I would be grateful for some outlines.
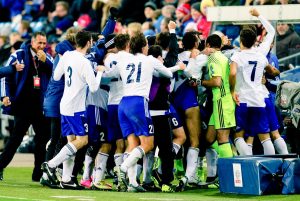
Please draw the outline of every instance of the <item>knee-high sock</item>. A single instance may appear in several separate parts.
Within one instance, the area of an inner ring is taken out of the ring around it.
[[[68,142],[70,143],[66,144],[56,156],[48,162],[49,167],[53,168],[58,166],[66,160],[70,158],[76,154],[77,150],[75,146],[72,143]]]
[[[105,153],[99,152],[97,157],[96,160],[96,169],[94,181],[96,183],[100,181],[104,180],[105,171],[106,171],[107,160],[109,155]]]
[[[135,148],[134,148],[128,157],[128,158],[125,159],[122,164],[120,168],[122,171],[127,172],[128,168],[132,166],[137,163],[138,160],[142,158],[145,154],[144,150],[139,146]]]
[[[143,182],[146,183],[151,183],[152,181],[151,177],[152,173],[152,170],[154,162],[154,153],[155,152],[151,151],[150,152],[146,154],[143,158]]]
[[[63,162],[63,168],[62,181],[65,182],[69,182],[71,180],[74,164],[75,156],[73,156]]]
[[[275,154],[275,150],[272,142],[270,138],[268,138],[268,139],[261,141],[261,143],[263,147],[264,151],[264,155],[273,155]]]
[[[121,165],[123,161],[123,154],[119,153],[118,153],[114,155],[114,160],[115,164],[117,167],[121,166]]]
[[[190,147],[189,148],[187,155],[187,164],[185,176],[189,179],[187,180],[193,180],[195,177],[198,161],[199,148]]]
[[[82,176],[83,180],[89,180],[91,178],[92,170],[93,170],[92,165],[93,161],[94,161],[92,157],[88,155],[85,155],[84,167],[83,178]]]
[[[137,165],[136,163],[128,168],[128,172],[126,173],[128,173],[129,183],[134,186],[138,186],[137,179],[136,181],[137,173]]]
[[[239,137],[234,140],[236,148],[241,156],[247,155],[251,155],[250,154],[248,146],[245,141],[244,138]]]
[[[282,137],[280,137],[274,141],[274,146],[276,150],[279,154],[288,154],[288,151],[286,143]]]
[[[228,141],[227,143],[219,144],[219,157],[222,158],[228,158],[233,157],[233,154],[230,143]]]

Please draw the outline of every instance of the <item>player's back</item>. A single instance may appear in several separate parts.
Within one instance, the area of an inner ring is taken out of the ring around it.
[[[239,95],[241,103],[245,102],[249,106],[260,107],[264,107],[264,98],[262,94],[262,87],[261,83],[264,70],[268,62],[265,56],[261,53],[257,52],[253,49],[247,49],[249,50],[244,50],[237,52],[232,56],[231,60],[238,64],[236,80],[236,87],[235,89]]]
[[[151,56],[146,56],[140,53],[139,53],[135,55],[128,55],[128,57],[124,58],[124,57],[119,60],[117,64],[122,80],[123,84],[123,96],[142,96],[148,99],[149,95],[150,87],[151,86],[153,73],[156,62],[160,62],[158,60]]]
[[[66,115],[72,115],[76,112],[80,112],[85,110],[85,103],[87,86],[86,79],[84,71],[84,68],[90,68],[89,70],[93,69],[92,68],[89,61],[84,56],[84,55],[77,51],[71,51],[64,54],[61,59],[61,64],[58,65],[63,65],[63,67],[65,78],[65,82],[64,93],[60,105],[61,114]]]
[[[108,104],[110,105],[114,105],[114,104],[118,105],[120,102],[122,98],[123,94],[123,86],[122,81],[119,74],[115,77],[111,78],[109,85],[110,86]],[[104,65],[110,69],[110,71],[114,71],[116,70],[118,61],[123,57],[131,56],[130,55],[130,54],[124,51],[120,51],[119,53],[111,53],[106,57],[104,61]]]

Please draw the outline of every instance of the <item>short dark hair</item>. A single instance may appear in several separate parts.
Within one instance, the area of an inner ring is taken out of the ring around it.
[[[170,39],[170,33],[168,32],[162,32],[157,35],[155,44],[158,45],[160,45],[164,50],[168,48],[169,47]]]
[[[183,46],[185,50],[190,50],[194,48],[195,47],[195,43],[196,43],[198,39],[197,35],[193,32],[186,32],[183,37],[182,40]]]
[[[142,48],[146,46],[147,44],[147,42],[145,37],[142,33],[138,33],[132,37],[130,41],[130,51],[132,54],[141,53],[142,53]]]
[[[212,48],[221,48],[222,43],[222,39],[217,34],[213,34],[209,36],[208,37],[206,40],[206,44],[210,46]]]
[[[153,57],[158,58],[160,56],[162,56],[162,48],[158,45],[154,45],[150,47],[148,51],[148,55],[152,55]]]
[[[253,30],[249,29],[243,29],[240,34],[240,41],[243,45],[244,46],[248,48],[250,48],[254,45],[256,41],[256,37],[257,37],[255,32]]]
[[[35,39],[37,39],[35,38],[39,35],[46,37],[46,36],[45,32],[37,31],[36,33],[35,31],[32,35],[32,38]]]
[[[86,46],[87,42],[91,40],[92,38],[92,36],[90,32],[82,30],[83,31],[79,31],[76,35],[75,40],[76,40],[76,44],[78,47],[83,48]]]
[[[130,40],[130,36],[127,34],[118,34],[114,39],[115,47],[119,50],[125,50],[127,45],[128,44]]]

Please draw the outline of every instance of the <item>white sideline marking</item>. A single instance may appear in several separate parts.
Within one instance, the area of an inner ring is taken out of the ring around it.
[[[73,198],[77,200],[86,201],[92,201],[97,197],[83,196],[52,196],[50,197],[63,199],[72,198]]]
[[[25,200],[29,201],[27,200],[34,201],[54,201],[52,200],[48,200],[34,199],[27,198],[21,197],[6,196],[1,196],[0,194],[0,198],[13,199],[21,200]]]
[[[152,200],[167,201],[180,201],[184,199],[167,198],[138,198],[141,200]]]
[[[1,184],[0,186],[13,186],[24,187],[28,185],[16,184]]]

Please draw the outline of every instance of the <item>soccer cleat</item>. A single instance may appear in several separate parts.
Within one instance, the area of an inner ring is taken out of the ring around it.
[[[46,162],[44,162],[41,166],[41,168],[43,171],[44,172],[48,175],[48,177],[52,182],[57,183],[57,178],[55,172],[56,174],[55,168],[53,168],[49,167],[48,163]]]
[[[153,181],[149,183],[143,183],[142,186],[147,192],[157,192],[161,191],[161,189],[155,186],[155,185]]]
[[[139,185],[137,186],[136,187],[130,184],[128,186],[127,192],[147,192],[143,187]]]
[[[107,184],[104,180],[102,181],[98,181],[100,182],[93,183],[93,187],[96,189],[107,191],[113,190],[112,189],[112,184],[111,186],[108,182]]]
[[[153,169],[152,172],[152,178],[154,181],[158,186],[162,186],[162,182],[161,175],[158,171],[158,169]]]
[[[161,190],[162,192],[171,193],[175,192],[174,188],[170,185],[164,184],[163,183]]]
[[[185,176],[183,177],[179,180],[179,184],[177,185],[175,190],[176,192],[180,192],[184,191],[186,186],[188,182],[188,178]]]
[[[181,159],[175,159],[174,162],[174,167],[175,171],[174,173],[177,178],[179,178],[185,175],[184,167],[183,164],[183,160]]]
[[[5,170],[1,169],[0,170],[0,179],[2,182],[3,178],[3,171]]]
[[[76,182],[71,179],[69,182],[65,182],[61,181],[60,184],[60,188],[65,189],[77,190],[81,190],[85,188],[77,184],[76,183]]]
[[[119,174],[118,183],[119,187],[118,185],[118,191],[125,192],[126,192],[127,188],[128,188],[128,184],[126,178],[126,172],[122,171],[120,167],[120,170]]]
[[[52,182],[52,181],[47,178],[45,178],[42,176],[40,180],[40,184],[44,186],[46,186],[50,188],[56,189],[59,188],[57,184]]]
[[[92,186],[92,179],[85,180],[81,179],[80,184],[82,186],[88,189],[90,189]]]

